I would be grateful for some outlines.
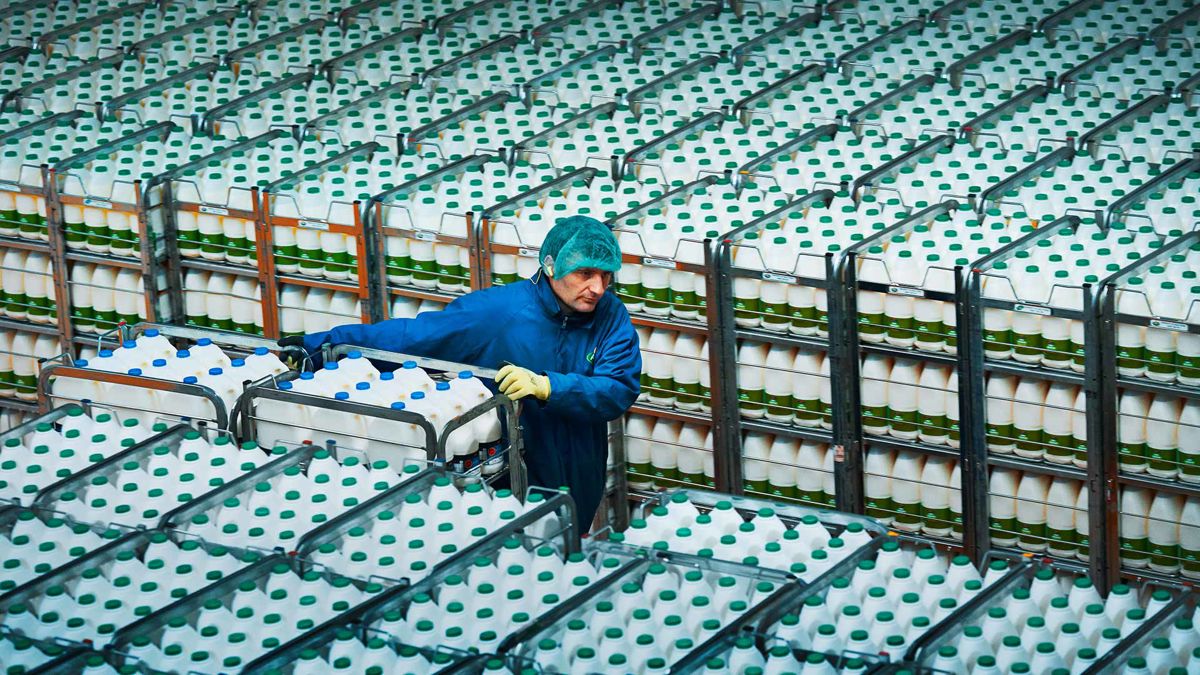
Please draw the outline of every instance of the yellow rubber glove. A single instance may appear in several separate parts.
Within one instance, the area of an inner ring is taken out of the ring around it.
[[[497,372],[496,380],[500,392],[514,400],[518,400],[527,396],[532,395],[539,400],[546,401],[550,395],[550,382],[548,377],[536,374],[530,370],[513,365],[506,365]]]

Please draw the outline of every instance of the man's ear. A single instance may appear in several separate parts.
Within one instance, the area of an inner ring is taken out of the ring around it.
[[[555,278],[554,271],[554,259],[550,256],[545,256],[542,261],[542,266],[549,278]]]

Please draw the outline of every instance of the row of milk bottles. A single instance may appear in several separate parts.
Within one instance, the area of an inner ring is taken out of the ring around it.
[[[61,354],[62,350],[58,338],[52,335],[41,335],[21,330],[0,330],[0,397],[13,398],[29,401],[36,401],[38,396],[38,377],[40,370],[39,360],[53,358]]]
[[[1200,426],[1200,399],[1176,397],[1165,393],[1151,394],[1125,389],[1118,397],[1118,466],[1123,471],[1133,473],[1145,473],[1158,478],[1176,479],[1186,483],[1200,483],[1200,440],[1195,433]]]
[[[829,415],[832,404],[829,373],[831,364],[825,352],[743,340],[737,350],[737,382],[740,414],[744,417],[807,427],[831,428],[832,421]]]
[[[1143,607],[1136,590],[1120,583],[1103,599],[1087,577],[1057,576],[1054,570],[1045,568],[1038,571],[1030,582],[1004,594],[985,614],[970,622],[947,644],[940,648],[928,665],[941,671],[985,675],[1012,673],[1084,672],[1139,627],[1151,619],[1171,601],[1170,593],[1156,592],[1150,596]],[[1149,670],[1121,672],[1167,673],[1169,666],[1186,662],[1200,639],[1189,620],[1171,630],[1171,644]]]
[[[951,458],[901,450],[892,450],[869,445],[865,459],[864,474],[864,486],[867,514],[896,529],[941,537],[962,538],[961,472],[958,462]],[[823,477],[826,483],[833,483],[833,451],[828,451]]]
[[[233,546],[250,546],[269,549],[280,547],[292,550],[303,535],[330,519],[396,485],[400,480],[395,469],[387,461],[376,461],[369,465],[356,453],[342,452],[336,460],[328,450],[317,450],[303,471],[298,465],[256,483],[252,489],[229,495],[217,506],[176,526],[207,541]],[[321,564],[331,565],[329,560],[322,559]]]
[[[1121,557],[1122,564],[1131,568],[1146,569],[1168,574],[1181,574],[1187,578],[1200,578],[1200,565],[1196,562],[1200,553],[1200,527],[1196,526],[1200,511],[1200,499],[1171,494],[1165,491],[1153,491],[1142,487],[1122,487],[1119,500]]]
[[[0,196],[0,236],[19,238],[31,241],[48,241],[47,215],[44,197],[10,192],[6,190]],[[4,155],[5,162],[12,162],[19,165],[3,171],[4,180],[19,180],[29,176],[22,176],[19,143],[14,143],[11,148],[6,144]]]
[[[121,320],[131,325],[147,320],[151,311],[160,316],[164,315],[166,309],[162,306],[165,296],[154,301],[152,310],[148,309],[143,274],[137,270],[113,267],[102,263],[90,263],[76,262],[70,264],[68,275],[68,289],[70,296],[72,324],[76,331],[88,333],[103,333],[113,330]]]
[[[628,415],[625,431],[625,449],[631,487],[643,488],[664,487],[682,484],[698,487],[713,487],[715,483],[712,431],[706,426],[672,421],[644,415]]]
[[[435,381],[412,360],[390,373],[380,373],[361,353],[352,352],[340,361],[328,363],[315,373],[301,373],[297,379],[278,384],[282,390],[414,413],[426,418],[440,439],[447,424],[492,397],[487,387],[469,371],[462,371],[447,381]],[[365,452],[369,460],[385,459],[399,466],[403,459],[425,460],[427,440],[423,431],[412,423],[318,407],[264,400],[258,403],[256,415],[260,420],[258,435],[270,442],[332,441],[337,446]],[[495,412],[479,416],[446,437],[446,459],[462,471],[484,463],[485,474],[500,470],[492,453],[501,436],[499,417]]]
[[[41,519],[33,511],[22,511],[17,513],[10,526],[0,533],[0,540],[4,545],[2,554],[5,574],[0,586],[6,593],[16,587],[66,563],[86,551],[101,547],[106,542],[100,534],[58,518]]]
[[[460,494],[448,478],[442,476],[426,494],[410,493],[398,508],[379,512],[372,520],[350,530],[337,541],[321,546],[310,554],[310,560],[346,575],[358,578],[382,577],[390,579],[405,577],[415,581],[440,562],[523,513],[526,507],[509,491],[503,490],[490,495],[482,483],[470,483]],[[541,497],[526,504],[531,508],[541,501]]]
[[[1049,381],[1035,377],[1018,377],[993,373],[985,379],[987,450],[992,453],[1017,456],[1028,460],[1042,460],[1057,464],[1070,464],[1082,468],[1087,467],[1087,426],[1086,397],[1084,389],[1071,384]]]
[[[385,227],[396,229],[385,231],[386,272],[389,283],[445,292],[465,292],[471,285],[471,260],[466,246],[439,238],[466,239],[468,235],[466,215],[472,209],[489,207],[512,196],[526,191],[551,178],[537,175],[523,163],[512,172],[493,164],[484,164],[476,169],[443,177],[439,180],[423,182],[413,190],[399,194],[385,203],[383,214]],[[522,277],[532,276],[538,266],[538,258],[534,250],[530,256],[498,255],[493,256],[494,277],[498,282],[511,283]],[[501,224],[494,225],[493,242],[533,249],[539,247],[549,226],[537,227],[543,221],[540,215],[533,223],[515,225],[520,236],[511,236],[513,230]],[[523,207],[523,211],[536,212],[537,200],[532,200],[532,208]],[[407,231],[412,234],[402,234],[396,230]]]
[[[270,458],[251,442],[240,448],[225,436],[208,443],[195,431],[183,436],[174,454],[168,446],[159,446],[147,453],[139,453],[140,457],[123,462],[119,470],[107,476],[92,476],[84,487],[57,493],[46,504],[78,521],[97,524],[115,523],[130,527],[155,527],[167,513],[216,488],[231,482],[269,462]]]
[[[14,602],[5,618],[6,628],[40,639],[61,639],[71,643],[97,642],[104,643],[111,640],[113,632],[151,611],[158,610],[195,589],[194,584],[229,574],[243,566],[233,555],[216,552],[211,555],[196,545],[181,547],[160,533],[149,537],[142,560],[131,550],[120,553],[106,565],[85,566],[61,583],[49,586],[43,594],[26,603]],[[130,595],[128,588],[137,583],[138,592]]]
[[[0,288],[0,313],[11,319],[39,324],[53,324],[57,315],[57,294],[55,285],[53,264],[48,254],[37,252],[28,252],[14,248],[4,250],[0,258],[0,281],[4,284]]]
[[[210,387],[228,412],[233,410],[246,382],[256,382],[270,375],[277,375],[288,370],[279,359],[264,348],[257,348],[245,358],[232,359],[208,338],[202,338],[186,349],[178,350],[155,329],[149,329],[133,340],[127,340],[116,350],[101,350],[94,359],[76,361],[76,366],[100,371],[141,376]],[[76,400],[88,400],[122,411],[123,415],[138,418],[149,428],[159,416],[216,419],[212,404],[199,396],[75,378],[59,378],[53,385],[54,395]]]
[[[994,545],[1050,554],[1067,558],[1087,559],[1089,531],[1088,491],[1082,481],[996,467],[991,473],[988,486],[991,539]]]
[[[219,330],[234,331],[254,335],[264,335],[264,321],[262,299],[262,289],[257,278],[247,276],[191,269],[184,274],[183,298],[186,320],[189,325]]]
[[[637,327],[641,348],[642,364],[640,400],[659,406],[683,410],[707,412],[711,410],[710,374],[708,358],[708,343],[705,336],[692,333],[642,327]]]
[[[187,617],[178,617],[149,640],[140,640],[129,653],[154,668],[165,672],[239,670],[243,665],[362,603],[382,590],[379,584],[371,584],[362,590],[343,577],[328,577],[314,570],[299,576],[287,565],[279,565],[256,584],[243,585],[222,598],[210,600]]]
[[[74,407],[54,423],[42,422],[22,437],[9,437],[0,448],[0,500],[13,499],[30,504],[41,489],[84,469],[142,441],[166,428],[144,426],[135,418],[118,419],[116,415],[101,408],[93,408],[90,418],[80,407]]]
[[[779,435],[775,436],[756,433],[745,433],[742,444],[742,457],[744,485],[745,489],[758,495],[794,499],[816,506],[834,506],[836,492],[833,469],[834,455],[826,444]]]
[[[1117,325],[1118,374],[1128,377],[1144,377],[1158,382],[1171,383],[1176,382],[1191,386],[1200,385],[1200,337],[1183,329],[1183,324],[1200,324],[1200,282],[1196,279],[1200,271],[1200,255],[1188,251],[1188,255],[1174,255],[1166,265],[1152,267],[1141,275],[1127,279],[1118,290],[1116,309],[1117,313],[1145,317],[1155,317],[1150,326],[1140,326],[1122,322]]]

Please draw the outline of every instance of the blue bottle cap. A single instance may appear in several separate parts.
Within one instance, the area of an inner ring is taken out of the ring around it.
[[[127,374],[133,376],[141,376],[143,371],[139,368],[133,368],[128,370]]]
[[[188,384],[194,384],[198,381],[196,376],[187,376],[183,379],[183,383]]]
[[[324,368],[328,370],[337,370],[339,365],[335,362],[329,362],[325,364]]]
[[[411,398],[414,400],[420,400],[425,398],[425,393],[421,391],[411,393]]]
[[[255,355],[262,356],[268,354],[269,350],[265,347],[256,347],[253,352]]]
[[[88,360],[84,359],[79,359],[74,362],[75,366],[80,368],[84,368],[88,367]]]
[[[357,391],[364,391],[370,389],[370,384],[367,382],[360,382],[355,385]]]
[[[218,367],[208,369],[208,374],[212,376],[218,376],[223,374],[223,369]]]
[[[167,363],[165,359],[156,359],[152,361],[152,366],[157,367],[155,368],[161,367],[165,367]]]
[[[385,372],[380,374],[380,379],[385,381],[389,381],[394,379],[394,373],[390,372]]]
[[[334,398],[337,400],[348,400],[349,396],[349,393],[344,391],[340,391],[335,394]]]
[[[438,382],[436,385],[436,391],[446,391],[450,389],[450,386],[448,382]]]
[[[415,361],[410,360],[402,363],[402,367],[405,369],[414,369],[418,366]]]
[[[196,341],[198,346],[207,346],[213,343],[210,338],[205,337],[200,339]]]
[[[176,351],[176,358],[186,358],[190,357],[190,351],[186,349],[182,350]]]
[[[310,380],[314,378],[314,373],[310,372],[302,372],[299,377],[304,380]]]
[[[285,391],[291,390],[293,387],[293,383],[290,381],[279,382],[278,387],[279,389]]]
[[[231,361],[231,366],[236,367],[241,367],[245,365],[245,360],[238,358]]]
[[[113,356],[113,351],[105,349],[98,352],[98,356],[103,358],[107,358]]]
[[[148,337],[156,337],[161,333],[157,329],[149,328],[144,331],[144,335]]]
[[[470,379],[474,377],[472,371],[468,370],[463,370],[458,373],[458,379]]]
[[[357,359],[362,358],[362,351],[354,350],[347,353],[347,358],[353,359]]]
[[[394,410],[402,410],[406,407],[403,402],[397,401],[390,404],[390,408]]]
[[[131,349],[136,348],[136,342],[133,340],[125,340],[122,344],[122,348]]]

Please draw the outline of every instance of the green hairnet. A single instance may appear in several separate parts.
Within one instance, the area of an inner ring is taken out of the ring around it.
[[[547,234],[541,248],[543,266],[553,273],[553,278],[560,279],[574,271],[584,268],[592,268],[614,273],[621,268],[621,254],[616,238],[605,223],[587,216],[572,216],[559,220]]]

